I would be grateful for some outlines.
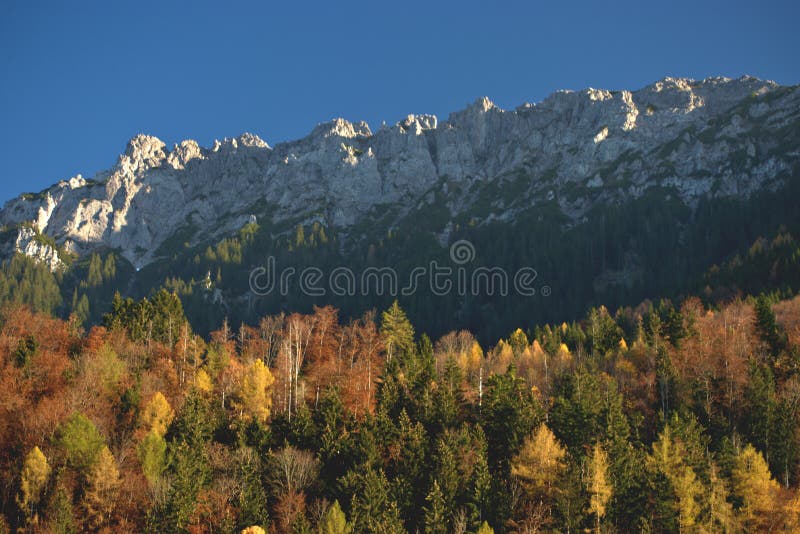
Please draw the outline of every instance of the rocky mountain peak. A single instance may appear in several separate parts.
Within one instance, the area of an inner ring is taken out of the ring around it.
[[[390,208],[393,216],[382,223],[392,225],[419,207],[437,201],[441,213],[483,221],[508,220],[552,202],[568,224],[576,224],[598,203],[639,197],[652,187],[673,188],[679,200],[694,206],[703,195],[749,195],[763,187],[772,187],[798,164],[796,142],[779,132],[794,132],[800,119],[800,90],[749,77],[704,79],[665,78],[637,91],[593,89],[555,92],[542,101],[505,112],[484,96],[440,124],[434,115],[409,115],[391,128],[381,128],[374,136],[366,122],[353,123],[341,118],[318,125],[306,138],[279,144],[273,149],[257,136],[247,133],[203,147],[188,139],[168,150],[159,138],[140,134],[131,139],[117,166],[86,181],[78,176],[38,194],[26,194],[8,202],[0,212],[0,225],[17,226],[27,222],[61,246],[69,241],[81,253],[101,247],[116,248],[138,268],[159,258],[159,249],[180,231],[180,242],[191,246],[209,243],[231,234],[255,217],[277,225],[319,220],[334,228],[343,241],[378,211]],[[17,247],[41,255],[27,235]]]
[[[166,159],[167,155],[165,151],[165,143],[156,137],[150,135],[138,134],[129,140],[124,153],[120,159],[122,163],[127,158],[127,164],[136,169],[140,169],[154,167],[159,165]]]
[[[402,131],[407,132],[409,131],[419,136],[423,131],[437,129],[438,121],[436,116],[427,114],[419,115],[409,114],[405,119],[397,123],[397,125]]]
[[[371,137],[372,133],[367,123],[362,121],[355,124],[343,118],[336,118],[331,121],[319,124],[312,132],[310,137],[315,138],[327,138],[333,136],[347,139],[351,139],[361,137]]]
[[[270,148],[268,144],[258,136],[249,132],[245,132],[237,138],[239,143],[243,146],[248,147],[252,147],[269,149]]]

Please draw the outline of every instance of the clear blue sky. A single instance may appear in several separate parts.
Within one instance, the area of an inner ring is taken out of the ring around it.
[[[754,75],[786,84],[800,83],[800,4],[796,1],[687,1],[539,2],[412,1],[238,2],[45,2],[5,0],[0,7],[0,201],[26,191],[36,191],[79,172],[88,177],[112,165],[130,137],[141,132],[156,135],[169,144],[191,137],[207,147],[216,139],[253,131],[272,145],[305,135],[318,123],[336,117],[368,121],[374,129],[383,121],[393,123],[410,113],[434,113],[442,118],[484,94],[504,109],[541,99],[557,88],[638,88],[665,76]]]

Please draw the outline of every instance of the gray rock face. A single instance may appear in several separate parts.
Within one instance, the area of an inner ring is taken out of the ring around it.
[[[344,235],[376,211],[392,205],[400,217],[431,200],[431,190],[443,191],[451,215],[475,213],[476,223],[509,219],[544,202],[554,202],[575,223],[596,203],[636,198],[652,187],[670,187],[690,206],[704,196],[746,196],[763,188],[777,187],[798,162],[800,146],[782,141],[780,132],[797,126],[800,114],[800,90],[749,77],[737,79],[711,78],[700,81],[666,78],[635,92],[598,90],[558,91],[537,104],[527,104],[506,112],[484,97],[441,123],[431,115],[411,115],[394,125],[372,132],[367,124],[338,119],[317,126],[308,137],[271,147],[251,133],[218,142],[207,149],[188,139],[168,150],[160,139],[140,134],[132,139],[114,167],[86,181],[81,175],[60,182],[36,195],[24,195],[8,202],[0,212],[0,223],[11,226],[30,221],[41,232],[81,254],[99,247],[116,248],[138,268],[168,253],[158,248],[179,231],[192,244],[215,240],[233,232],[252,220],[267,217],[274,223],[318,220]],[[489,206],[479,205],[482,191],[501,191],[514,184],[514,195],[495,195]],[[41,257],[23,237],[15,249]]]
[[[63,263],[60,258],[57,251],[52,245],[45,242],[39,236],[34,229],[27,227],[21,227],[18,231],[17,237],[14,246],[14,250],[26,255],[47,266],[51,271],[55,271],[62,267]]]

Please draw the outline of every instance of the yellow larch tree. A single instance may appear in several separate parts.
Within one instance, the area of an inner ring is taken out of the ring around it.
[[[243,420],[255,420],[261,423],[266,423],[271,413],[272,401],[271,388],[274,382],[274,377],[261,359],[256,359],[246,367],[242,376],[237,398],[234,402],[234,408],[238,409]]]
[[[91,469],[87,478],[87,487],[84,497],[84,507],[89,524],[98,529],[108,524],[116,504],[119,487],[121,482],[118,468],[115,460],[108,447],[104,445]]]
[[[50,469],[46,457],[36,445],[25,457],[20,477],[20,492],[17,498],[17,502],[20,508],[26,514],[26,520],[33,524],[38,523],[38,515],[35,511],[36,506],[39,502],[42,493],[50,473]]]
[[[555,492],[554,485],[565,466],[564,459],[566,451],[549,428],[545,424],[541,424],[530,436],[526,438],[520,451],[512,460],[511,465],[512,475],[519,478],[528,493],[535,497],[544,498],[551,498]]]
[[[593,447],[591,456],[589,460],[588,492],[590,495],[589,513],[595,516],[596,533],[600,534],[600,522],[606,511],[606,507],[612,495],[613,489],[611,484],[608,479],[608,455],[599,443]]]
[[[749,443],[736,457],[732,474],[733,488],[734,494],[741,500],[742,505],[739,510],[740,518],[748,530],[757,531],[771,523],[770,516],[778,512],[776,500],[779,490],[779,484],[772,478],[767,464],[762,455]]]
[[[151,431],[163,437],[166,433],[175,416],[175,412],[167,400],[161,392],[156,392],[146,405],[141,414],[141,424],[148,432]]]

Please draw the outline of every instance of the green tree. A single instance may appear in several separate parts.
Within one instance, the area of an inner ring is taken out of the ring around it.
[[[401,358],[412,356],[415,350],[414,335],[414,329],[403,310],[401,309],[396,299],[391,306],[382,314],[380,331],[383,336],[387,352],[387,358],[391,360],[395,356]]]
[[[142,470],[146,478],[151,486],[155,486],[160,479],[167,466],[167,444],[163,437],[155,430],[151,430],[143,439],[137,449],[138,457],[142,466]]]
[[[98,254],[94,253],[90,255],[86,281],[88,287],[97,287],[103,284],[102,269],[102,263]]]
[[[105,281],[109,281],[113,280],[116,276],[116,261],[114,253],[109,253],[104,260],[102,272],[102,276]]]
[[[542,409],[524,380],[517,376],[513,364],[505,374],[492,376],[488,379],[480,419],[481,424],[485,431],[489,468],[493,475],[487,517],[495,524],[505,524],[511,513],[511,497],[508,481],[511,475],[510,460],[519,450],[525,439],[542,420]]]
[[[515,356],[518,356],[528,347],[529,343],[527,335],[522,330],[518,328],[511,335],[508,340],[509,345],[510,345]]]
[[[352,526],[347,521],[345,513],[342,510],[338,500],[335,500],[333,504],[327,509],[320,523],[318,530],[319,534],[351,534],[353,530]]]
[[[267,494],[261,481],[262,464],[257,454],[252,449],[244,448],[237,450],[237,479],[239,483],[239,491],[237,497],[239,512],[238,523],[240,528],[255,525],[266,527],[269,523]]]
[[[86,294],[82,294],[81,297],[77,301],[73,309],[78,319],[81,324],[86,324],[91,317],[89,300]]]
[[[358,473],[351,472],[346,484],[352,493],[351,514],[355,533],[400,533],[405,531],[400,517],[398,505],[391,497],[389,490],[389,485],[384,474],[381,470],[376,471],[370,467]]]
[[[81,473],[87,473],[105,444],[102,437],[93,423],[81,413],[74,413],[60,428],[57,433],[56,444],[64,451],[68,465]]]
[[[769,347],[773,362],[785,349],[788,343],[786,334],[777,323],[770,301],[763,293],[755,299],[754,309],[756,316],[756,327],[760,337]]]
[[[428,534],[447,534],[450,521],[447,514],[445,501],[439,486],[438,481],[434,480],[431,489],[426,498],[427,505],[424,509],[425,525],[424,533]]]
[[[186,527],[196,504],[199,492],[208,484],[211,478],[211,472],[206,452],[206,448],[211,439],[216,423],[215,415],[207,401],[198,391],[191,390],[167,434],[168,448],[168,472],[171,481],[165,497],[162,501],[156,501],[147,518],[147,530],[151,532],[180,531]]]
[[[671,425],[667,424],[652,447],[652,455],[650,459],[651,468],[656,472],[656,484],[660,480],[664,482],[660,487],[661,495],[657,495],[658,504],[665,507],[659,520],[663,526],[673,521],[677,522],[677,530],[682,531],[695,525],[700,511],[699,499],[704,493],[705,489],[691,466],[689,452],[691,448],[672,430]]]
[[[47,525],[54,534],[76,534],[77,530],[73,505],[70,494],[64,486],[61,480],[57,481],[55,490],[51,496],[47,509]]]

